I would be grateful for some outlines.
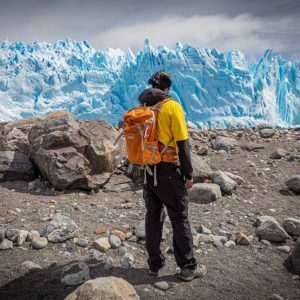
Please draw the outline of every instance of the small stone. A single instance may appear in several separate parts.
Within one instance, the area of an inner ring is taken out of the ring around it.
[[[174,250],[173,247],[168,246],[165,250],[165,253],[170,254],[174,254]]]
[[[208,243],[212,243],[213,241],[213,235],[200,234],[199,239],[200,242]]]
[[[123,232],[119,230],[113,230],[111,233],[111,234],[116,236],[120,238],[122,240],[120,241],[125,241],[126,239],[126,234]]]
[[[213,245],[218,248],[222,248],[223,247],[223,243],[219,240],[217,240],[213,242]]]
[[[216,171],[213,177],[213,183],[218,184],[220,187],[223,194],[226,194],[231,195],[233,191],[234,190],[235,190],[238,184],[237,183],[237,182],[232,179],[227,175],[223,172],[219,171]]]
[[[144,220],[140,222],[135,228],[135,234],[138,238],[143,239],[145,239],[145,222]]]
[[[105,252],[111,248],[111,246],[109,242],[109,239],[106,237],[102,238],[100,238],[94,241],[93,243],[93,247],[97,250],[103,252]]]
[[[103,226],[99,226],[94,229],[94,234],[103,234],[107,232],[107,228]]]
[[[89,242],[89,240],[85,238],[78,238],[78,241],[77,239],[76,245],[84,248],[88,246]]]
[[[40,249],[44,248],[48,245],[48,241],[47,238],[43,237],[35,237],[32,241],[32,247],[35,249]]]
[[[271,244],[268,240],[264,240],[264,239],[260,241],[263,245],[267,246],[271,246]]]
[[[89,268],[87,264],[83,262],[78,262],[64,268],[62,272],[62,283],[68,286],[75,286],[81,284],[90,279],[90,277]]]
[[[122,256],[126,253],[128,252],[128,248],[126,246],[122,246],[118,248],[118,253],[121,257]]]
[[[11,209],[10,209],[8,210],[7,210],[6,214],[9,215],[14,215],[15,216],[19,214],[15,211]]]
[[[196,234],[198,235],[193,235],[193,246],[197,248],[199,244],[200,238],[200,234]]]
[[[31,261],[25,261],[21,263],[20,272],[21,274],[25,275],[25,274],[40,270],[43,269],[39,265]]]
[[[296,280],[300,280],[300,275],[295,275],[291,278],[296,281]]]
[[[23,211],[19,208],[15,208],[15,210],[17,213],[21,213]]]
[[[132,237],[133,236],[132,232],[126,232],[126,239],[128,239]]]
[[[298,192],[300,195],[300,174],[292,176],[288,181],[285,182],[285,183],[289,190],[290,190],[297,194]]]
[[[28,235],[28,231],[26,230],[20,230],[18,235],[17,242],[17,246],[20,246],[25,242]]]
[[[275,130],[271,128],[265,128],[260,130],[259,131],[259,135],[263,138],[268,138],[274,136],[275,132]]]
[[[36,237],[40,237],[40,235],[38,231],[35,231],[33,230],[29,232],[27,237],[27,241],[30,242]]]
[[[120,247],[122,242],[121,241],[121,240],[118,236],[114,235],[110,235],[109,240],[109,242],[111,246],[113,249],[118,248]]]
[[[4,250],[13,249],[13,242],[7,239],[5,239],[1,242],[0,243],[0,250]]]
[[[6,230],[4,229],[0,229],[0,242],[2,242],[5,238],[5,234]]]
[[[211,230],[202,225],[200,225],[200,226],[196,228],[196,230],[199,234],[200,233],[208,235],[212,233]]]
[[[208,147],[206,146],[202,146],[204,147],[200,147],[197,152],[197,155],[199,155],[203,156],[208,155]]]
[[[169,285],[168,282],[164,281],[159,281],[161,282],[156,282],[154,283],[154,287],[158,289],[163,291],[167,291],[169,289]]]
[[[87,253],[89,257],[89,258],[94,259],[98,261],[103,261],[105,258],[105,254],[95,249],[90,249]]]
[[[255,233],[258,238],[267,240],[271,242],[285,242],[285,240],[289,238],[289,236],[285,230],[281,227],[277,221],[270,218],[268,218],[257,228]]]
[[[280,295],[276,294],[272,294],[270,298],[268,299],[271,300],[284,300]]]
[[[241,232],[237,232],[236,235],[236,243],[239,245],[243,245],[247,246],[250,245],[250,241],[248,237],[244,234]]]
[[[290,218],[285,218],[283,222],[283,226],[284,228],[289,234],[297,236],[300,236],[300,219]]]
[[[292,249],[288,246],[278,246],[277,249],[281,252],[287,254],[289,254],[291,250]]]
[[[236,246],[236,243],[234,241],[230,240],[228,241],[223,245],[228,248],[232,248]]]
[[[229,239],[225,236],[214,235],[212,236],[213,242],[222,242],[220,243],[225,244],[228,240]]]
[[[133,265],[134,261],[134,257],[130,252],[129,254],[128,252],[124,254],[121,260],[121,265],[124,267],[131,267]]]

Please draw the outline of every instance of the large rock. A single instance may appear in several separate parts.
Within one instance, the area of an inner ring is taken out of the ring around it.
[[[269,138],[274,136],[275,132],[275,130],[271,128],[264,128],[260,130],[259,131],[259,135],[263,138]]]
[[[36,175],[35,174],[34,166],[32,164],[25,155],[19,152],[9,151],[0,151],[0,181],[4,181],[8,180],[12,181],[17,180],[23,180],[30,181],[34,179]]]
[[[236,147],[238,143],[236,139],[234,138],[225,137],[221,136],[217,136],[215,140],[212,143],[213,149],[218,150],[223,150],[228,151],[235,148]]]
[[[289,237],[289,236],[286,231],[282,228],[276,220],[273,220],[269,218],[269,219],[264,220],[261,224],[256,230],[256,236],[262,240],[267,240],[271,242],[285,242]]]
[[[56,213],[53,217],[52,221],[51,221],[45,229],[42,235],[43,236],[47,237],[49,241],[55,243],[59,242],[63,242],[76,236],[79,230],[79,228],[77,224],[72,220],[68,217],[60,213]]]
[[[188,192],[189,199],[191,202],[195,202],[205,204],[212,202],[221,198],[221,191],[219,185],[215,184],[207,183],[197,183],[193,185],[193,186]]]
[[[193,168],[193,179],[194,183],[201,183],[205,181],[207,179],[211,179],[213,174],[211,167],[200,157],[197,155],[193,153],[191,153],[191,160]]]
[[[60,276],[62,277],[62,283],[68,286],[75,286],[81,284],[90,279],[90,275],[89,266],[84,262],[76,262],[63,268],[63,269]]]
[[[283,222],[283,226],[287,233],[292,234],[290,235],[300,236],[300,221],[299,219],[291,218],[285,218]]]
[[[292,177],[292,178],[285,182],[286,186],[292,191],[296,193],[300,193],[300,174],[298,174],[293,176]]]
[[[224,172],[218,171],[214,173],[213,179],[213,183],[217,184],[220,186],[222,193],[227,194],[232,194],[232,191],[236,189],[237,185],[238,185],[237,182],[232,179],[227,175]]]
[[[296,272],[300,273],[300,236],[296,242],[295,247],[290,257],[291,262],[293,267]]]
[[[105,300],[109,299],[118,300],[138,300],[140,299],[133,286],[123,279],[110,276],[110,277],[97,278],[93,280],[89,280],[79,287],[73,292],[66,297],[65,300],[88,300],[86,299],[95,300]]]
[[[69,112],[58,112],[49,115],[43,118],[36,124],[31,129],[28,136],[31,156],[40,171],[51,183],[56,189],[79,188],[88,190],[101,188],[110,177],[109,173],[113,171],[113,164],[120,159],[119,148],[112,144],[118,135],[117,131],[114,128],[103,121],[86,121],[78,122]]]
[[[253,151],[261,149],[265,149],[266,147],[263,145],[252,142],[243,142],[245,143],[240,143],[240,148],[248,151]]]
[[[37,124],[41,119],[35,118],[33,119],[26,119],[18,120],[11,122],[0,123],[0,151],[13,151],[23,153],[28,159],[30,155],[30,148],[28,138],[28,134],[33,125]]]

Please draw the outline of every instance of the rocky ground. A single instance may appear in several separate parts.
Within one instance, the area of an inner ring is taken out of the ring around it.
[[[300,172],[300,131],[289,130],[263,131],[246,129],[237,131],[190,131],[192,151],[211,167],[213,175],[204,182],[217,184],[217,190],[207,192],[206,187],[196,185],[191,195],[189,210],[195,245],[195,255],[199,263],[205,264],[209,270],[206,276],[188,283],[180,282],[175,275],[178,271],[172,253],[172,232],[170,222],[166,220],[165,240],[160,244],[167,258],[167,264],[157,278],[147,276],[147,256],[144,245],[143,218],[145,213],[142,190],[133,188],[131,180],[121,173],[113,175],[108,185],[97,193],[76,190],[63,192],[56,191],[43,180],[31,182],[19,181],[5,181],[0,184],[0,241],[5,239],[8,250],[0,251],[0,299],[63,299],[81,283],[90,278],[109,276],[120,277],[132,284],[141,299],[300,299],[300,283],[299,276],[288,258],[295,247],[300,221],[300,196],[292,191],[298,183],[288,189],[285,182]],[[241,177],[233,180],[215,171],[225,171]],[[252,224],[262,216],[272,216],[266,221],[260,219],[259,230]],[[288,218],[297,219],[290,227],[282,223]],[[64,227],[55,232],[55,223],[62,222]],[[32,229],[39,232],[28,234]],[[33,268],[35,272],[26,272]],[[41,234],[46,237],[37,238]]]

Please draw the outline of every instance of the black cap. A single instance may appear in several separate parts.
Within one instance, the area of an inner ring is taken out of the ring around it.
[[[172,84],[171,76],[167,73],[163,71],[159,71],[152,75],[151,77],[148,81],[148,83],[152,85],[152,87],[157,88],[162,90],[166,88],[170,88]]]

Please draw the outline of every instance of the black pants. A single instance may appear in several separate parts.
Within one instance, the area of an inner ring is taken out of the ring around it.
[[[188,200],[183,178],[178,171],[177,167],[173,164],[164,162],[157,165],[157,186],[154,186],[153,176],[147,175],[147,182],[144,186],[144,196],[146,207],[146,218],[145,222],[146,232],[146,247],[149,257],[148,261],[149,267],[152,271],[158,271],[163,265],[165,259],[160,249],[160,244],[162,236],[163,224],[160,217],[164,205],[166,206],[173,230],[173,241],[174,253],[177,265],[182,269],[187,269],[192,270],[196,269],[197,264],[193,252],[193,240],[190,225],[188,218]]]

